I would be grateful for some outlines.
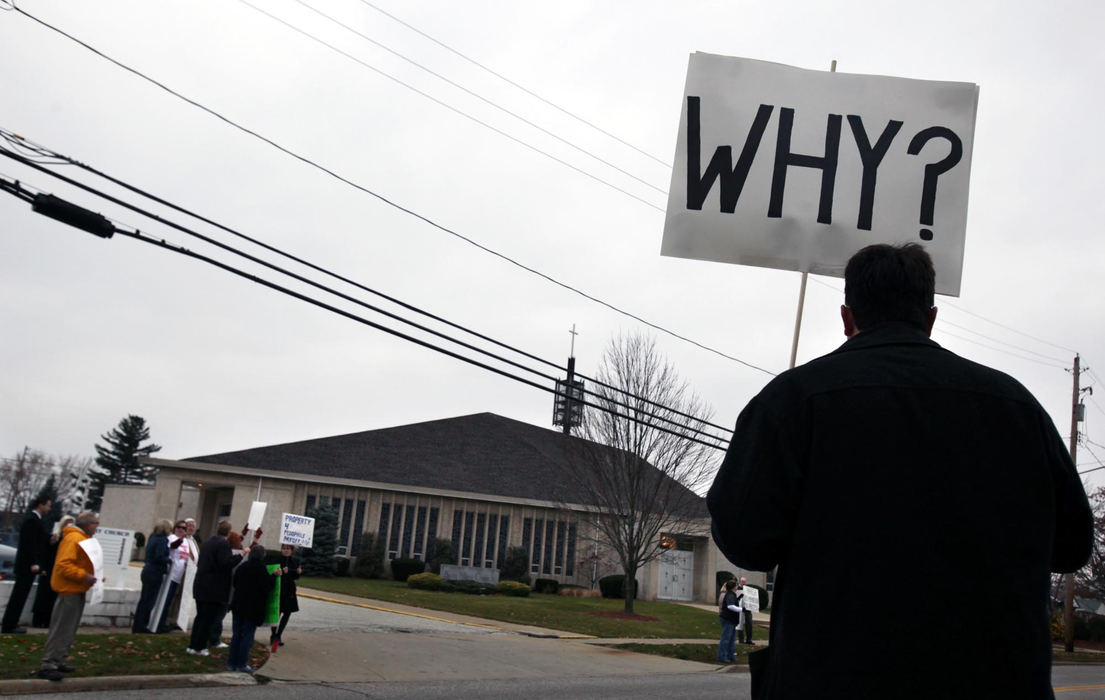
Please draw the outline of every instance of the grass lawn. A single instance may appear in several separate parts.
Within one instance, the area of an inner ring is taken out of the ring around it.
[[[514,597],[498,595],[481,596],[459,593],[449,593],[410,589],[405,583],[344,577],[327,579],[303,577],[298,581],[301,587],[461,614],[606,638],[630,638],[715,639],[721,634],[716,614],[676,603],[645,601],[636,601],[634,607],[636,618],[628,619],[610,616],[623,612],[624,601],[598,598],[576,598],[556,595],[532,594],[528,597]],[[755,629],[755,638],[766,638],[766,630]]]
[[[188,643],[188,636],[180,634],[137,635],[129,633],[82,633],[77,635],[69,662],[76,670],[65,675],[70,677],[156,675],[225,672],[228,649],[212,650],[210,657],[188,656],[184,650]],[[24,679],[32,677],[37,672],[46,639],[46,634],[0,635],[0,680]],[[250,665],[258,669],[268,659],[268,651],[262,644],[255,644],[250,654]]]

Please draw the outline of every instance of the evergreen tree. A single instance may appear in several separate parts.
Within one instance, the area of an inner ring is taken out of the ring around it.
[[[353,569],[353,575],[360,578],[373,579],[384,578],[385,573],[384,558],[384,544],[379,536],[374,533],[362,533],[360,544]]]
[[[335,557],[337,548],[338,514],[335,509],[327,503],[316,506],[309,510],[306,515],[313,518],[315,522],[312,547],[302,551],[302,563],[303,575],[308,576],[333,577],[336,569]]]
[[[443,539],[434,539],[432,546],[431,555],[429,560],[427,570],[436,574],[440,574],[440,566],[443,564],[456,564],[456,554],[451,540]]]
[[[107,446],[96,444],[95,448],[97,452],[96,463],[100,469],[91,475],[91,482],[86,508],[92,510],[100,510],[105,484],[148,484],[153,482],[157,472],[156,468],[144,465],[139,462],[139,457],[147,457],[151,454],[160,450],[161,446],[151,443],[141,444],[150,438],[149,428],[142,416],[128,415],[113,429],[100,437],[106,442]]]
[[[529,573],[530,563],[528,553],[524,547],[515,546],[507,548],[504,560],[501,565],[500,572],[500,580],[507,580],[518,581],[528,583],[530,578]]]

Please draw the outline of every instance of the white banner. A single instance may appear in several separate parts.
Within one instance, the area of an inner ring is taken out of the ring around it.
[[[284,513],[283,515],[279,543],[290,545],[309,548],[313,545],[314,518],[294,514]]]
[[[935,261],[937,293],[959,295],[978,87],[972,83],[941,82],[808,70],[755,60],[696,53],[690,57],[662,246],[662,255],[803,271],[841,277],[848,258],[860,248],[875,243],[921,242]]]

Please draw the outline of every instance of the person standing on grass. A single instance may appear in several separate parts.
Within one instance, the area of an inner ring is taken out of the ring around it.
[[[233,633],[228,653],[227,670],[251,673],[255,671],[249,664],[249,654],[253,644],[257,627],[264,623],[270,594],[276,586],[277,579],[282,573],[282,569],[278,567],[270,575],[264,562],[265,550],[261,544],[254,544],[249,549],[249,556],[233,574],[233,597],[231,603]]]
[[[291,614],[299,610],[297,597],[296,582],[302,572],[298,558],[294,556],[295,547],[290,544],[282,544],[279,564],[281,572],[280,611],[280,618],[278,626],[273,626],[270,635],[270,646],[275,652],[276,646],[283,646],[282,634],[286,627]]]
[[[94,535],[100,523],[98,514],[86,510],[77,516],[75,524],[64,528],[50,583],[58,595],[53,611],[43,654],[37,676],[50,681],[62,681],[64,673],[75,670],[67,661],[84,609],[86,593],[96,582],[94,565],[81,543]]]
[[[0,628],[0,632],[7,634],[14,633],[26,633],[26,629],[18,625],[31,588],[37,576],[50,570],[52,562],[47,562],[48,542],[48,535],[42,520],[52,507],[51,499],[40,495],[33,500],[29,511],[22,521],[14,568],[16,579],[7,604]],[[45,577],[38,582],[40,586],[45,585]]]
[[[719,604],[719,617],[722,631],[717,654],[717,662],[722,663],[732,663],[735,659],[735,653],[737,626],[741,620],[741,610],[739,606],[737,596],[734,592],[737,584],[736,580],[730,579],[723,586],[724,593]]]
[[[154,612],[155,603],[169,569],[171,558],[174,551],[169,548],[168,535],[173,525],[171,521],[163,519],[157,522],[146,544],[145,562],[141,572],[141,590],[140,597],[133,619],[132,632],[136,634],[156,632],[156,624],[151,630],[151,617]]]
[[[226,537],[231,531],[231,521],[223,520],[218,523],[216,534],[207,540],[201,547],[193,589],[193,596],[196,602],[197,614],[192,626],[189,645],[185,652],[192,655],[209,656],[208,646],[213,628],[220,615],[224,613],[230,591],[232,571],[248,552],[248,548],[241,554],[234,554]]]
[[[747,583],[746,577],[741,577],[739,582],[740,586],[740,593],[739,597],[741,612],[742,624],[738,626],[739,636],[743,644],[750,645],[754,643],[752,638],[753,618],[753,614],[752,610],[748,608],[747,598],[744,594]]]
[[[49,570],[41,573],[33,606],[32,627],[39,628],[48,628],[57,594],[50,584]],[[66,526],[71,524],[75,521],[75,517],[71,515],[64,515],[57,524],[54,533],[50,535],[46,559],[47,565],[51,571],[56,560],[62,532]]]

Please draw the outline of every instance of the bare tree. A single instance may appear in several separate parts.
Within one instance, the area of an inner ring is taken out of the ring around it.
[[[714,470],[713,450],[694,439],[713,413],[678,376],[673,366],[657,351],[653,339],[638,335],[616,336],[607,347],[587,400],[596,406],[586,406],[581,432],[586,441],[575,441],[568,461],[570,500],[592,508],[591,521],[597,542],[614,553],[626,577],[625,613],[633,613],[637,571],[664,553],[683,534],[702,534],[703,521],[707,516],[702,497],[695,492],[707,486]]]
[[[1095,535],[1090,560],[1086,566],[1074,574],[1075,578],[1076,592],[1081,596],[1098,599],[1105,599],[1105,487],[1099,487],[1090,497],[1090,501],[1093,508]]]
[[[62,504],[73,501],[77,494],[81,475],[87,471],[92,463],[91,458],[71,456],[59,457],[26,447],[13,458],[0,458],[0,501],[5,509],[4,529],[11,529],[13,515],[19,515],[28,508],[31,500],[42,491],[49,483],[56,492],[56,500]]]

